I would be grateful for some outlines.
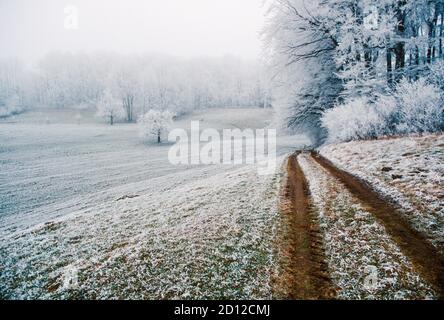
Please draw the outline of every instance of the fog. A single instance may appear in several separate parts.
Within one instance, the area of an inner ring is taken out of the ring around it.
[[[73,0],[69,1],[53,0],[0,0],[0,57],[16,57],[22,60],[34,62],[50,51],[60,51],[77,52],[110,51],[121,53],[139,53],[154,52],[186,57],[203,56],[219,57],[228,54],[250,59],[259,57],[261,49],[259,33],[264,22],[264,13],[263,0],[124,0]],[[67,27],[66,23],[71,17],[73,7],[78,12],[74,28]]]

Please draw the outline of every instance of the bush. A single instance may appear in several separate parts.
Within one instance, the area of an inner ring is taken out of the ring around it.
[[[375,105],[375,109],[381,120],[377,129],[378,137],[382,136],[395,135],[397,134],[398,115],[398,106],[397,99],[392,95],[387,95],[381,94],[376,97]]]
[[[17,95],[13,95],[2,101],[4,102],[0,101],[0,118],[4,118],[13,115],[18,114],[24,110],[23,106],[20,104],[20,100],[18,96]]]
[[[394,135],[416,133],[444,132],[444,96],[443,91],[431,82],[429,78],[413,82],[405,79],[401,81],[391,95],[380,95],[374,103],[369,102],[364,98],[358,98],[349,101],[325,112],[322,117],[322,126],[328,130],[328,143],[333,143],[364,139],[370,139],[388,135]]]
[[[397,124],[396,129],[397,133],[402,134],[416,133],[435,132],[443,131],[444,127],[443,99],[444,97],[439,88],[431,84],[427,84],[425,79],[421,79],[413,83],[407,80],[401,81],[393,95],[397,103]]]
[[[431,65],[429,69],[429,73],[427,77],[428,83],[434,85],[438,87],[442,90],[444,91],[444,61],[441,60]]]
[[[378,129],[383,126],[383,120],[376,110],[374,106],[368,103],[367,99],[363,98],[358,98],[349,101],[325,112],[321,120],[322,122],[322,126],[328,130],[328,143],[333,143],[362,139],[375,138],[378,134]]]

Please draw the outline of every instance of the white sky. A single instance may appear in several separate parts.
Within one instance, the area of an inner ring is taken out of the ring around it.
[[[34,61],[47,52],[52,50],[82,52],[109,50],[125,53],[161,52],[179,56],[221,56],[227,54],[238,55],[245,58],[256,58],[260,56],[261,46],[259,34],[265,20],[264,15],[263,0],[70,0],[0,0],[0,57],[18,57],[27,61]],[[69,5],[75,5],[79,11],[79,30],[67,30],[64,26],[66,15],[63,10]]]

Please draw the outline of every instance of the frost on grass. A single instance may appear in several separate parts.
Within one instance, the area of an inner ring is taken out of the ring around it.
[[[352,142],[336,145],[329,145],[321,148],[320,152],[338,166],[343,169],[368,182],[379,192],[395,202],[403,208],[407,218],[417,230],[425,234],[429,239],[440,251],[444,253],[444,135],[429,135],[421,137],[408,137],[384,140]]]
[[[0,297],[11,299],[76,298],[99,299],[199,299],[260,299],[271,298],[270,277],[275,263],[272,246],[277,215],[277,199],[281,173],[269,176],[258,176],[254,167],[246,167],[175,187],[156,194],[146,194],[104,203],[97,208],[80,210],[70,215],[13,235],[2,235],[0,251]],[[75,281],[67,280],[67,276],[75,275]]]
[[[339,299],[420,299],[433,298],[434,294],[431,288],[414,272],[412,264],[404,257],[395,243],[386,232],[384,227],[379,224],[371,214],[367,212],[359,203],[336,179],[332,177],[319,165],[306,155],[301,155],[298,159],[309,183],[314,205],[319,215],[320,221],[320,226],[325,238],[326,248],[326,255],[333,281],[339,290],[338,295]]]

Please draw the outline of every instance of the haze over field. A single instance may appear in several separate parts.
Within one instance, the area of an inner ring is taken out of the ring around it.
[[[227,0],[223,1],[215,0],[130,0],[126,1],[112,0],[74,0],[70,1],[48,0],[19,0],[15,1],[1,0],[0,5],[0,43],[4,44],[0,53],[0,57],[15,57],[34,62],[50,51],[90,52],[97,51],[112,51],[130,54],[152,52],[184,57],[207,56],[218,57],[228,54],[239,56],[248,59],[259,59],[262,44],[258,37],[265,20],[262,0]],[[65,20],[68,15],[64,10],[74,5],[78,10],[78,29],[71,30],[65,28]]]

